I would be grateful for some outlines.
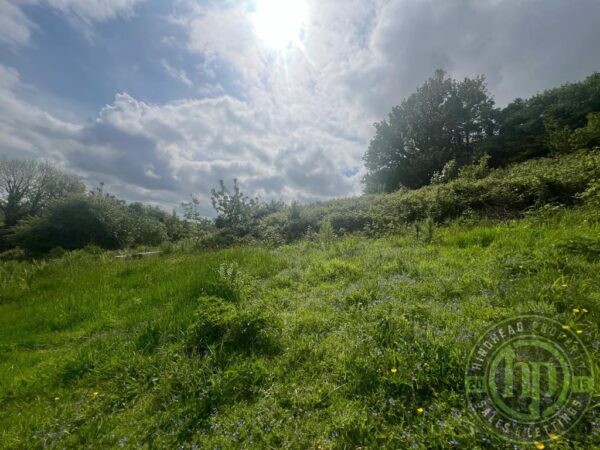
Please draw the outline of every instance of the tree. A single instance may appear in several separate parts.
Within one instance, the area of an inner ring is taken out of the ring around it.
[[[386,120],[375,124],[376,132],[364,157],[367,173],[364,180],[367,192],[391,191],[400,187],[417,188],[429,183],[434,172],[441,171],[446,163],[454,158],[460,166],[478,159],[475,144],[487,136],[493,135],[496,131],[494,102],[489,96],[483,75],[472,79],[466,78],[461,82],[451,79],[443,70],[437,70],[434,75],[398,106],[394,107]]]
[[[191,195],[191,201],[186,203],[185,202],[181,204],[184,211],[184,218],[186,221],[186,230],[188,235],[194,240],[199,241],[215,228],[212,221],[200,213],[200,199],[195,195]],[[175,211],[173,213],[175,216]]]
[[[260,210],[260,204],[258,199],[246,197],[241,191],[235,178],[234,181],[233,194],[228,190],[222,180],[219,181],[221,187],[218,191],[214,189],[211,190],[211,200],[213,207],[217,213],[215,224],[218,228],[227,228],[236,229],[243,231],[247,229],[256,215]]]
[[[40,214],[48,205],[52,201],[73,194],[85,192],[85,187],[79,178],[64,173],[48,163],[22,160],[11,160],[4,158],[0,158],[0,211],[6,227],[12,227],[24,218]]]
[[[588,114],[600,111],[600,72],[596,72],[581,81],[562,85],[535,95],[528,99],[517,98],[498,113],[498,133],[478,143],[477,147],[480,153],[488,153],[491,157],[490,164],[495,167],[536,157],[545,156],[552,152],[565,151],[569,146],[570,131],[587,126]]]

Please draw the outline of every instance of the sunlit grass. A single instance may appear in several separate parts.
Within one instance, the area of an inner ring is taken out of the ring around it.
[[[467,408],[462,382],[465,358],[480,332],[496,321],[514,314],[535,312],[549,315],[578,330],[596,362],[600,354],[600,253],[600,226],[582,209],[539,213],[521,221],[458,223],[435,229],[431,244],[416,240],[411,230],[377,239],[352,236],[325,243],[304,241],[270,250],[246,247],[203,253],[179,253],[139,260],[117,260],[110,254],[90,255],[82,250],[45,263],[2,262],[0,268],[0,446],[4,448],[146,447],[221,448],[501,448],[505,445],[479,433]],[[571,448],[560,442],[545,447],[589,449],[598,444],[598,408],[591,410],[571,436]]]

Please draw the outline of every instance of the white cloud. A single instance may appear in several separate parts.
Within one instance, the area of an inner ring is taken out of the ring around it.
[[[175,21],[186,27],[189,32],[189,40],[187,45],[190,50],[204,54],[209,58],[218,58],[232,65],[246,81],[257,82],[266,65],[264,49],[260,48],[256,39],[248,9],[244,3],[231,4],[226,2],[224,7],[220,4],[203,6],[195,5],[183,16],[178,17]]]
[[[84,175],[90,185],[104,180],[110,190],[131,200],[144,200],[174,205],[191,192],[203,194],[205,211],[210,212],[209,191],[221,179],[238,178],[249,195],[309,201],[360,193],[361,159],[373,131],[372,126],[439,67],[458,77],[487,74],[491,91],[504,103],[517,95],[528,96],[541,89],[586,76],[594,70],[600,57],[600,32],[594,21],[600,11],[600,3],[594,0],[565,3],[558,0],[533,0],[516,8],[510,0],[447,2],[370,0],[309,0],[310,15],[302,47],[274,53],[257,41],[249,14],[250,2],[215,1],[208,3],[176,1],[171,19],[182,26],[188,39],[179,43],[174,35],[162,40],[164,45],[181,47],[201,56],[196,75],[186,64],[187,72],[157,56],[156,61],[177,82],[190,86],[197,78],[209,79],[210,83],[197,87],[200,98],[152,104],[122,93],[89,124],[62,122],[41,109],[23,101],[14,92],[19,83],[18,72],[0,65],[0,150],[26,157],[49,156]],[[132,13],[136,1],[45,0],[56,9],[90,22]],[[31,25],[14,2],[1,3],[10,26],[0,30],[0,38],[15,43],[26,43]],[[234,70],[233,80],[219,79],[224,65]],[[224,87],[233,85],[236,92],[227,93]],[[556,33],[557,25],[563,24],[565,32]]]
[[[144,0],[0,0],[0,44],[18,45],[29,44],[31,32],[36,26],[26,15],[23,10],[24,6],[39,4],[45,4],[59,11],[70,18],[88,25],[93,23],[106,21],[121,16],[132,15],[135,5]]]
[[[193,84],[189,78],[185,70],[181,69],[177,69],[170,65],[165,59],[161,60],[161,64],[167,73],[173,78],[188,86],[192,86]]]
[[[116,18],[116,17],[131,14],[135,5],[142,0],[45,0],[50,6],[66,14],[72,14],[83,20],[91,22],[100,22]]]
[[[65,152],[73,143],[72,139],[76,136],[79,126],[59,120],[40,108],[20,100],[13,90],[19,86],[19,73],[14,69],[0,64],[0,149],[2,153],[12,157],[49,159],[59,164],[65,163]]]
[[[0,88],[7,88],[9,89],[17,85],[19,82],[20,77],[18,71],[11,67],[3,66],[5,65],[0,64]]]
[[[80,141],[85,145],[85,150],[73,152],[70,157],[71,164],[87,170],[118,176],[120,180],[139,186],[177,192],[184,198],[187,193],[196,192],[204,195],[207,206],[209,190],[217,185],[219,179],[230,180],[237,177],[250,194],[270,198],[317,200],[356,192],[356,180],[343,176],[340,169],[357,163],[354,159],[335,150],[356,145],[309,127],[291,129],[279,128],[270,115],[260,108],[243,101],[226,96],[214,99],[190,100],[153,105],[139,101],[126,94],[119,94],[113,104],[104,108],[95,123],[83,129]],[[355,150],[359,154],[359,145]]]
[[[30,34],[30,30],[34,25],[26,16],[20,7],[28,2],[18,2],[15,0],[2,0],[0,3],[0,43],[9,44],[25,44],[29,42]]]

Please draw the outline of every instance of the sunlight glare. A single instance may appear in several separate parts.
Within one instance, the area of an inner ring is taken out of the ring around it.
[[[301,35],[308,19],[308,7],[305,0],[257,0],[256,6],[256,10],[253,21],[256,34],[267,46],[275,50],[281,50],[293,45],[298,45],[301,41]]]

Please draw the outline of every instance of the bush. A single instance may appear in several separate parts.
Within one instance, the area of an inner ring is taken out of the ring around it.
[[[146,245],[158,245],[167,239],[165,225],[144,213],[127,207],[124,202],[111,196],[96,192],[89,195],[78,195],[59,200],[48,207],[46,211],[40,216],[23,221],[16,226],[13,233],[13,242],[34,254],[46,253],[57,246],[67,250],[79,249],[91,244],[105,249],[116,249],[133,246]]]
[[[431,180],[431,184],[439,184],[448,182],[453,180],[457,178],[459,173],[459,168],[457,163],[454,158],[446,163],[440,172],[436,171],[433,175]]]
[[[570,136],[570,141],[572,148],[579,149],[592,149],[600,146],[600,112],[596,112],[594,113],[590,113],[587,117],[588,121],[586,127],[576,129]]]

